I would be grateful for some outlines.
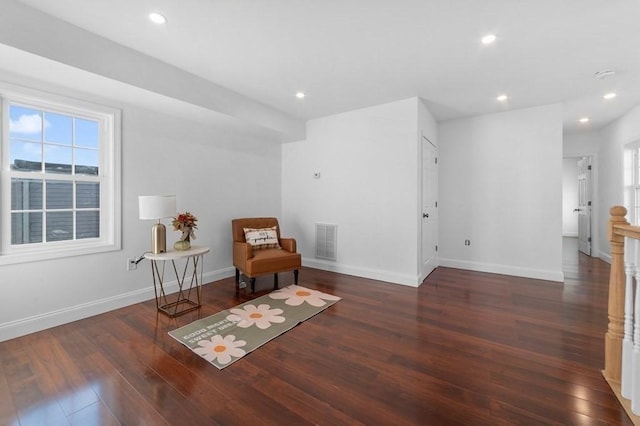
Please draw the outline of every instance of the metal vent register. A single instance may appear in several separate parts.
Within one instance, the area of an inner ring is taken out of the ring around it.
[[[316,258],[337,261],[337,225],[333,224],[326,224],[316,223]]]

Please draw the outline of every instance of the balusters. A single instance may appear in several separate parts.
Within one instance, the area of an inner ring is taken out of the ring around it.
[[[625,289],[624,246],[624,235],[617,233],[615,227],[628,224],[625,218],[627,208],[620,206],[615,206],[610,209],[610,218],[608,226],[608,236],[611,246],[611,265],[609,285],[608,315],[609,321],[608,328],[605,338],[605,367],[603,374],[608,381],[616,383],[620,387],[622,359],[622,342],[624,334],[624,293]]]
[[[634,352],[634,341],[638,341],[634,337],[634,274],[636,283],[640,281],[640,262],[637,261],[638,250],[638,241],[630,238],[625,238],[624,252],[626,281],[625,288],[624,327],[624,335],[622,343],[622,360],[621,383],[621,395],[629,400],[633,394],[633,384]],[[636,324],[636,328],[640,328],[640,324]]]
[[[608,316],[609,320],[608,328],[605,338],[605,367],[602,373],[635,425],[640,423],[640,226],[631,226],[624,217],[628,211],[623,206],[615,206],[610,209],[610,216],[607,235],[611,245],[611,270],[609,284]]]
[[[632,411],[636,414],[640,414],[640,318],[638,318],[638,313],[640,313],[640,291],[637,291],[637,287],[636,285],[635,300],[635,321],[633,341],[633,347],[632,366],[629,370],[625,371],[623,365],[623,381],[630,381],[632,382],[630,398],[624,395],[622,396],[631,399],[631,405]],[[636,274],[636,284],[638,281],[640,274]],[[633,297],[629,294],[627,298],[631,299]],[[640,267],[636,269],[640,270]]]

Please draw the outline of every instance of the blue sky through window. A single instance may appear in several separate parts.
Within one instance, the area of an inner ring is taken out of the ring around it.
[[[98,129],[98,122],[84,119],[75,118],[75,141],[77,146],[92,148],[98,148],[98,140],[99,136]]]
[[[15,160],[24,160],[36,163],[42,163],[44,158],[45,166],[50,172],[57,172],[70,173],[70,167],[74,163],[78,166],[86,166],[90,168],[76,169],[76,172],[94,174],[98,167],[99,151],[99,126],[97,121],[15,105],[10,105],[9,110],[10,127],[9,132],[11,141],[10,150],[10,162],[15,165]],[[47,168],[48,164],[60,164],[70,166],[64,169],[57,170],[53,167]]]
[[[38,110],[11,105],[10,108],[10,137],[24,139],[42,141],[42,113]]]
[[[72,145],[72,117],[53,113],[44,113],[45,133],[45,141],[67,145]]]

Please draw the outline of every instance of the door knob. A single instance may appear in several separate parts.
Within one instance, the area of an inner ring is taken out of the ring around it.
[[[582,211],[582,209],[578,208],[576,208],[572,211],[577,212]]]
[[[428,218],[429,216],[429,214],[427,213],[423,213],[422,216],[424,218]]]

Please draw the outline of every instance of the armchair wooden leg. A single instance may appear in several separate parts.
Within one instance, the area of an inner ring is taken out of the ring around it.
[[[251,277],[250,280],[251,292],[252,296],[255,292],[255,285],[256,279],[255,277]]]
[[[236,297],[239,297],[239,283],[240,273],[238,269],[236,267],[235,272],[235,279],[236,293]]]
[[[299,271],[297,270],[292,271],[294,272],[294,284],[297,285],[298,283],[298,277]]]
[[[276,272],[274,275],[274,290],[277,290],[278,288],[278,275]]]

